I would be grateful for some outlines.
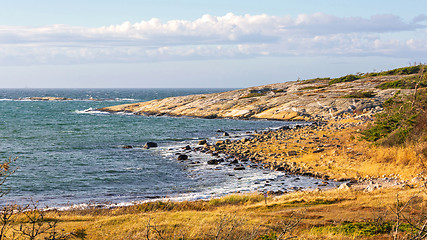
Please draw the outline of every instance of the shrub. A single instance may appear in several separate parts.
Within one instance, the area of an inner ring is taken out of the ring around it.
[[[389,146],[401,145],[407,141],[415,142],[426,137],[427,135],[427,129],[425,128],[427,120],[427,116],[426,112],[427,108],[427,92],[425,88],[418,91],[416,95],[408,96],[396,96],[386,101],[384,105],[385,109],[384,112],[377,114],[375,123],[366,130],[362,132],[362,138],[374,142]]]
[[[328,87],[325,85],[319,85],[317,86],[310,86],[304,87],[298,90],[309,90],[322,89]]]
[[[421,64],[413,66],[399,68],[391,70],[379,72],[377,73],[369,73],[364,76],[368,77],[380,76],[399,75],[404,75],[415,74],[419,73],[423,66],[424,65]],[[426,72],[426,69],[424,69],[424,72]]]
[[[266,93],[260,92],[253,92],[249,93],[239,98],[242,99],[256,97],[264,96]]]
[[[263,195],[259,194],[234,194],[219,198],[214,198],[208,201],[209,205],[213,206],[232,205],[236,205],[250,203],[254,203],[264,201],[264,199]]]
[[[304,80],[300,83],[301,85],[304,84],[308,84],[322,82],[332,80],[328,77],[324,77],[326,78],[317,78]]]
[[[358,92],[354,92],[347,95],[342,96],[342,98],[370,98],[376,95],[371,91],[365,91],[367,92],[360,91],[356,91]]]
[[[343,82],[351,82],[362,78],[362,76],[356,75],[349,74],[351,75],[347,75],[339,78],[335,78],[329,81],[329,85],[330,85]]]
[[[387,82],[385,82],[377,86],[376,88],[381,89],[414,89],[419,79],[415,76],[410,76],[412,77],[408,77],[393,81]],[[423,80],[419,83],[419,87],[425,87],[427,86],[427,82],[425,76]]]
[[[389,233],[392,229],[393,226],[392,223],[377,224],[372,222],[362,222],[348,223],[349,222],[334,227],[330,227],[329,231],[333,232],[342,233],[346,235],[352,235],[361,236],[359,235],[368,236],[374,236],[380,234]]]

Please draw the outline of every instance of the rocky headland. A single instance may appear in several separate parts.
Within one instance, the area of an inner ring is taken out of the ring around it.
[[[382,76],[362,78],[349,82],[330,84],[331,79],[316,79],[272,84],[220,93],[173,97],[145,102],[108,107],[99,109],[100,111],[133,113],[139,115],[155,115],[186,116],[208,118],[266,119],[283,120],[324,121],[348,114],[359,113],[357,114],[376,113],[382,109],[382,104],[396,93],[398,89],[382,89],[376,88],[381,84],[407,77],[405,74],[397,76]],[[413,91],[405,89],[400,91],[407,92]]]

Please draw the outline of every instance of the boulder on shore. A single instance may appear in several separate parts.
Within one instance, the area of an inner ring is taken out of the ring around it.
[[[188,160],[188,155],[182,154],[178,155],[178,158],[176,159],[181,160]]]
[[[297,154],[297,152],[295,151],[288,151],[287,154],[289,156],[296,156]]]

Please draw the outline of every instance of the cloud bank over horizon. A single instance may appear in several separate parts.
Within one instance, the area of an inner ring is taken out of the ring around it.
[[[427,55],[427,15],[414,16],[412,21],[406,23],[398,16],[390,14],[374,15],[369,18],[355,17],[340,17],[323,13],[301,14],[296,17],[287,16],[253,15],[237,15],[229,13],[223,16],[214,16],[207,14],[195,20],[172,20],[164,22],[156,18],[135,23],[125,22],[120,24],[95,28],[61,25],[54,25],[42,27],[30,27],[0,26],[0,64],[9,66],[102,63],[128,63],[189,60],[254,58],[262,56],[278,57],[287,56],[375,56],[423,58]]]

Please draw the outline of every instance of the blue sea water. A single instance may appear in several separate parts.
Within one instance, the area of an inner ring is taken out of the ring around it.
[[[102,107],[144,101],[173,96],[219,92],[228,89],[0,89],[0,160],[18,157],[14,165],[18,168],[5,185],[10,189],[7,195],[0,199],[2,204],[14,202],[21,204],[36,201],[43,205],[60,207],[78,204],[97,203],[125,204],[152,199],[166,198],[174,200],[190,200],[214,197],[238,191],[261,191],[267,188],[288,189],[294,186],[315,187],[317,180],[304,177],[294,178],[283,173],[253,169],[234,171],[232,167],[225,165],[212,166],[205,163],[211,157],[200,153],[189,153],[191,161],[183,162],[177,161],[176,154],[183,152],[182,147],[188,145],[195,145],[200,138],[212,141],[222,138],[216,130],[220,129],[231,133],[231,137],[238,137],[256,130],[279,127],[290,123],[274,121],[246,121],[226,119],[209,119],[143,116],[128,114],[116,114],[102,113],[91,110]],[[75,99],[71,101],[32,101],[27,98],[44,96],[65,97]],[[147,141],[153,141],[159,144],[158,148],[145,149],[141,148]],[[133,149],[124,149],[123,145],[133,145]],[[273,180],[277,185],[268,184]],[[193,161],[199,164],[187,164]]]

